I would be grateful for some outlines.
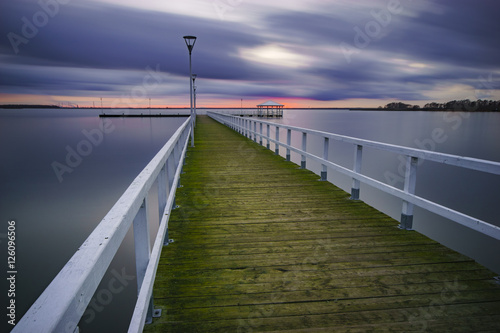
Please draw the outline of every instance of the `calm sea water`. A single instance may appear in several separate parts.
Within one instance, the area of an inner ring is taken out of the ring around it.
[[[186,118],[99,118],[97,110],[0,110],[0,203],[0,243],[2,263],[7,263],[7,221],[12,220],[16,222],[17,249],[16,310],[18,320],[32,304],[110,209],[133,180],[171,136]],[[130,231],[81,321],[80,326],[82,332],[124,332],[128,326],[137,293],[133,244],[133,233]],[[2,307],[7,307],[6,280],[2,278]],[[10,331],[3,313],[2,331]],[[151,232],[156,233],[158,220],[151,224]],[[150,210],[157,215],[157,207],[151,205]],[[71,151],[78,153],[78,158]]]
[[[6,243],[7,221],[15,219],[17,236],[17,264],[16,299],[18,319],[32,304],[109,210],[131,182],[186,118],[108,118],[107,122],[98,116],[99,110],[0,110],[0,218],[1,223],[0,235],[1,261],[6,262]],[[500,161],[500,113],[386,112],[319,110],[285,110],[283,119],[272,120],[282,123],[395,144],[484,159]],[[417,194],[497,225],[500,221],[496,209],[500,200],[500,177],[425,162],[418,167]],[[135,264],[132,235],[130,231],[80,323],[81,332],[126,332],[136,296]],[[500,274],[499,242],[466,229],[440,217],[416,208],[414,226],[417,230],[472,258]],[[398,178],[401,161],[398,155],[365,149],[363,157],[363,172],[379,180],[402,186]],[[362,185],[361,199],[399,220],[402,201]],[[353,147],[343,144],[331,143],[329,155],[333,161],[350,168],[353,160]],[[350,193],[351,179],[329,171],[329,180]],[[321,155],[322,149],[320,140],[309,138],[307,149]],[[71,150],[83,152],[80,160],[68,156]],[[158,221],[151,220],[151,232],[155,234]],[[319,174],[320,166],[308,161],[309,165]],[[292,154],[292,160],[299,164],[300,157]],[[300,146],[300,137],[294,136],[293,141]],[[150,206],[152,217],[158,207]],[[2,280],[2,290],[7,290],[7,285]],[[8,330],[4,320],[1,324]],[[154,187],[150,195],[155,196]]]

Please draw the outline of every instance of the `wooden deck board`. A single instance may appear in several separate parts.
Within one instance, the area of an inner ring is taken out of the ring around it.
[[[264,148],[206,117],[198,117],[194,149],[190,148],[176,198],[179,208],[173,211],[169,224],[170,237],[176,241],[163,249],[154,288],[155,306],[163,310],[162,317],[145,327],[145,332],[353,332],[379,331],[452,332],[500,331],[500,286],[493,281],[495,274],[471,260],[417,233],[397,229],[398,222],[361,202],[349,200],[348,194],[329,183],[320,181],[318,176],[282,159]]]

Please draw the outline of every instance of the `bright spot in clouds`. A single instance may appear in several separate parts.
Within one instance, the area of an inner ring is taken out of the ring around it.
[[[269,44],[269,45],[260,46],[252,49],[244,48],[240,50],[240,56],[244,59],[249,61],[253,61],[265,64],[279,66],[296,68],[303,67],[307,67],[309,63],[307,56],[296,54],[285,48],[280,46],[276,45]]]
[[[428,68],[429,66],[425,64],[421,63],[412,63],[408,66],[415,68]]]

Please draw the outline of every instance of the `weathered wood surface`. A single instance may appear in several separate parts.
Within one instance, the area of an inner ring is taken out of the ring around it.
[[[146,327],[145,332],[364,332],[368,331],[419,332],[500,332],[500,287],[493,278],[495,274],[471,260],[417,233],[398,229],[398,222],[361,202],[349,200],[349,194],[326,182],[320,182],[318,176],[291,163],[208,118],[200,116],[197,121],[195,147],[189,150],[176,200],[180,208],[173,211],[169,225],[170,237],[176,241],[163,249],[154,289],[155,306],[163,310],[162,316]]]

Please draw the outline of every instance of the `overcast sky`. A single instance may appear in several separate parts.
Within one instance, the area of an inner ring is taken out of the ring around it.
[[[441,102],[456,99],[500,99],[500,18],[500,2],[496,0],[449,0],[445,1],[407,0],[181,0],[108,0],[94,1],[72,0],[8,0],[0,3],[0,103],[70,103],[89,106],[100,106],[102,96],[104,106],[147,106],[150,98],[152,106],[187,106],[189,102],[189,80],[188,51],[183,39],[184,34],[198,36],[192,55],[193,71],[197,76],[198,105],[203,106],[240,106],[241,100],[247,108],[270,99],[295,107],[324,106],[340,107],[384,105],[392,101],[403,101],[422,105],[431,101]]]

